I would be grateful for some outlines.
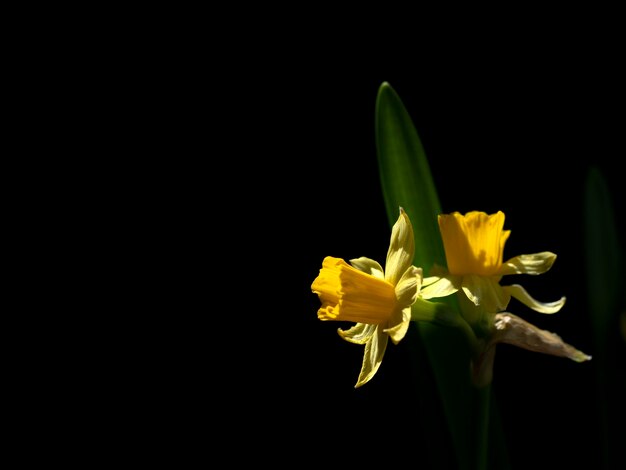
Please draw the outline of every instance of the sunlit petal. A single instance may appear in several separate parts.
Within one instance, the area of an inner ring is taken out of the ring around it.
[[[449,275],[450,276],[438,278],[435,282],[430,283],[428,286],[422,288],[420,292],[420,297],[427,299],[448,296],[458,291],[461,283],[461,277]]]
[[[402,340],[406,334],[411,320],[411,308],[412,307],[408,306],[403,309],[398,311],[398,316],[392,316],[395,322],[397,317],[400,321],[396,323],[392,326],[383,330],[383,331],[389,335],[394,344],[398,344]]]
[[[381,330],[377,329],[371,339],[365,344],[365,348],[362,366],[355,388],[357,388],[368,382],[374,376],[381,364],[388,342],[389,336]]]
[[[539,253],[522,255],[511,258],[503,264],[498,272],[499,275],[524,274],[538,275],[544,273],[550,269],[556,259],[556,254],[548,251]]]
[[[364,344],[371,339],[377,327],[377,325],[358,323],[353,326],[347,330],[338,329],[338,334],[345,340],[352,343],[357,344]]]
[[[521,285],[516,284],[508,286],[504,286],[503,289],[511,296],[515,298],[530,308],[538,312],[548,314],[556,313],[562,308],[566,301],[566,297],[562,297],[558,301],[543,303],[538,301],[531,297]]]
[[[410,266],[399,281],[395,288],[395,292],[398,303],[401,307],[409,306],[414,303],[421,286],[422,274],[422,269],[412,266]]]
[[[373,276],[380,279],[384,279],[384,271],[381,265],[377,261],[364,257],[353,259],[350,260],[350,264],[357,269]]]
[[[462,286],[463,291],[470,300],[477,306],[482,306],[488,312],[494,313],[502,311],[506,308],[510,299],[510,294],[503,290],[499,283],[495,280],[496,278],[473,275],[467,275],[463,277]]]
[[[385,280],[395,286],[408,267],[412,265],[415,250],[414,243],[414,236],[412,226],[406,212],[400,207],[400,215],[393,227],[385,267]]]

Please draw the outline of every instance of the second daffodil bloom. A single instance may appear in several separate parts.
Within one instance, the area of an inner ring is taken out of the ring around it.
[[[312,292],[318,295],[322,304],[318,311],[318,319],[325,320],[356,322],[354,326],[346,330],[338,329],[339,335],[347,341],[365,346],[364,356],[360,373],[355,388],[370,381],[380,367],[389,339],[396,344],[404,338],[411,320],[411,306],[415,303],[422,284],[422,269],[412,266],[414,254],[414,235],[410,221],[404,210],[400,207],[400,215],[393,227],[385,268],[375,261],[364,257],[350,260],[350,265],[342,259],[329,256],[325,258],[318,276],[311,285]]]
[[[510,230],[503,230],[505,217],[502,211],[489,215],[484,212],[472,211],[463,215],[458,212],[439,215],[438,220],[449,271],[437,273],[430,279],[437,280],[426,289],[445,295],[461,290],[469,300],[483,312],[494,314],[505,310],[511,298],[514,297],[532,309],[542,313],[554,313],[560,310],[565,302],[565,297],[553,302],[543,303],[532,298],[521,285],[500,286],[502,276],[516,274],[526,274],[535,275],[544,273],[550,269],[556,259],[556,255],[548,251],[532,254],[520,255],[503,262],[503,253],[505,244],[510,234]]]
[[[503,230],[505,217],[503,211],[489,215],[483,212],[473,211],[462,215],[458,212],[439,216],[438,220],[443,241],[448,269],[436,269],[433,276],[426,279],[422,295],[442,296],[458,292],[462,315],[478,337],[472,362],[472,377],[476,385],[483,386],[491,382],[495,345],[499,343],[509,343],[526,349],[553,355],[566,357],[578,362],[588,361],[591,357],[563,342],[559,336],[538,328],[505,310],[512,296],[535,311],[551,314],[560,310],[565,302],[565,297],[553,302],[543,303],[532,298],[521,285],[500,286],[502,276],[514,274],[540,274],[549,270],[555,261],[556,255],[547,251],[534,254],[520,255],[503,262],[503,249],[511,231]]]

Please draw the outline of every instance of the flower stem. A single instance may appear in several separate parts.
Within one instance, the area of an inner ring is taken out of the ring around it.
[[[472,355],[477,353],[479,343],[474,332],[471,327],[460,314],[456,312],[446,304],[438,302],[434,302],[418,298],[412,306],[411,319],[414,321],[426,321],[441,326],[459,329],[464,335]]]
[[[477,439],[476,448],[476,470],[488,470],[489,443],[489,430],[490,412],[491,392],[492,394],[491,385],[476,389],[476,432]]]

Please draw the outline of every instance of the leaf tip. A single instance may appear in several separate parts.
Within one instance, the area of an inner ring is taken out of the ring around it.
[[[380,86],[378,92],[379,95],[383,93],[389,92],[393,92],[393,89],[389,82],[385,81],[383,81]]]

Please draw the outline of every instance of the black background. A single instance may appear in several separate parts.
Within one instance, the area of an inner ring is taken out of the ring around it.
[[[60,245],[51,249],[66,267],[65,252],[77,253],[71,283],[57,277],[67,301],[79,313],[49,334],[43,321],[44,351],[35,359],[48,374],[21,372],[35,377],[28,405],[54,447],[59,423],[70,428],[72,438],[94,458],[117,458],[119,451],[132,450],[138,460],[169,458],[178,466],[186,460],[212,462],[223,451],[230,462],[287,463],[296,468],[314,461],[366,465],[376,460],[415,467],[414,454],[455,467],[450,443],[433,444],[422,420],[424,408],[441,408],[431,388],[416,386],[406,340],[388,348],[381,368],[371,382],[355,391],[363,350],[338,338],[335,323],[317,320],[318,298],[309,290],[325,256],[368,257],[384,263],[390,233],[379,181],[374,137],[375,99],[382,81],[388,81],[403,100],[424,145],[443,211],[504,211],[510,235],[504,257],[547,250],[559,255],[553,269],[539,277],[513,277],[541,302],[568,296],[563,310],[547,317],[510,302],[513,312],[592,355],[594,350],[585,282],[582,209],[585,178],[591,164],[603,170],[613,197],[621,241],[624,237],[624,81],[617,38],[591,41],[573,24],[574,42],[560,38],[526,47],[533,30],[521,28],[515,44],[500,45],[497,34],[466,43],[462,37],[445,45],[445,34],[415,33],[402,56],[392,57],[398,38],[375,37],[376,49],[358,40],[321,43],[326,28],[305,31],[265,28],[248,36],[239,23],[225,34],[204,18],[154,21],[144,12],[131,19],[130,34],[107,27],[94,41],[82,42],[83,34],[68,34],[67,44],[37,42],[47,60],[37,60],[26,84],[33,101],[21,110],[45,129],[23,141],[42,143],[45,158],[55,152],[78,157],[60,168],[62,178],[48,178],[46,164],[38,168],[60,199],[41,197],[60,216]],[[503,345],[497,349],[493,387],[513,468],[597,467],[603,437],[599,427],[595,361],[580,364]],[[623,425],[612,428],[616,442],[625,441]],[[615,366],[624,369],[623,342]]]

